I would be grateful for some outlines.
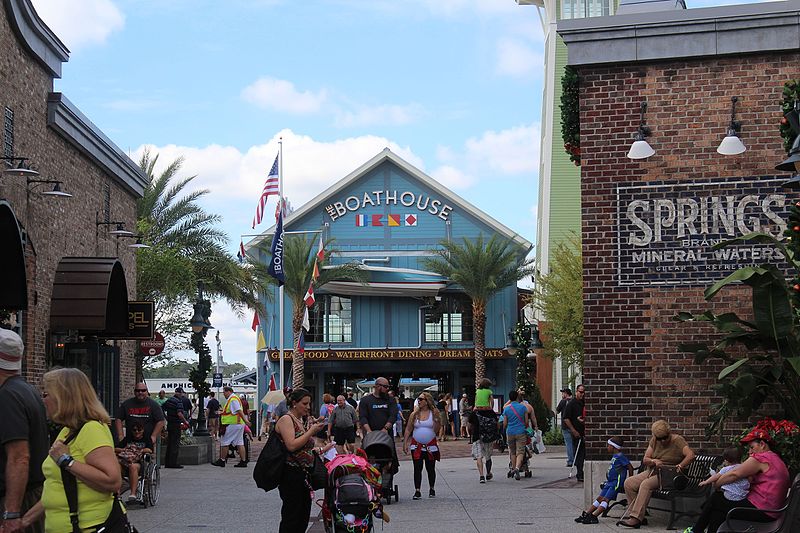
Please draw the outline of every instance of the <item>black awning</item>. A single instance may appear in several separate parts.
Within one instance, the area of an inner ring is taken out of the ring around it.
[[[123,267],[117,258],[80,257],[63,257],[59,263],[55,275],[51,304],[50,319],[50,328],[55,332],[65,332],[69,330],[77,330],[80,334],[93,335],[104,338],[125,337],[128,332],[128,309],[127,286]]]
[[[6,201],[0,200],[0,249],[2,256],[0,263],[0,281],[3,285],[3,289],[0,293],[0,309],[13,310],[27,310],[27,282],[24,249],[21,232],[15,215],[12,208]]]

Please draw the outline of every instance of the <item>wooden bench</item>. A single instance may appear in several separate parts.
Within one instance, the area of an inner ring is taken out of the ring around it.
[[[800,474],[798,474],[793,481],[786,503],[782,508],[768,511],[775,513],[781,513],[779,517],[769,522],[756,522],[743,519],[736,519],[735,515],[744,515],[746,510],[752,512],[752,508],[735,508],[729,511],[725,522],[718,528],[718,533],[794,533],[800,530]]]
[[[691,518],[699,516],[699,511],[678,511],[676,502],[681,499],[694,499],[707,497],[710,493],[710,487],[700,487],[699,483],[710,477],[710,469],[717,470],[722,462],[722,458],[717,456],[703,455],[697,455],[684,472],[688,479],[688,485],[682,490],[673,489],[667,490],[654,490],[650,499],[670,501],[670,515],[667,529],[673,531],[676,520],[682,517],[687,517]],[[604,517],[615,505],[622,505],[627,506],[627,500],[621,500],[610,505],[603,515]],[[639,467],[637,473],[642,473],[645,469],[643,462]],[[668,509],[659,509],[665,511]]]

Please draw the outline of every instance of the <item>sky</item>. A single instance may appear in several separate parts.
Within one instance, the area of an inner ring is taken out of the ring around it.
[[[544,38],[535,6],[519,6],[512,0],[91,0],[31,0],[39,15],[70,50],[70,59],[55,86],[135,162],[146,147],[160,156],[156,172],[178,157],[185,158],[180,177],[196,176],[192,186],[211,191],[201,202],[207,211],[221,215],[234,254],[242,234],[249,234],[257,200],[282,138],[285,193],[297,208],[387,147],[529,241],[535,241]],[[211,322],[220,333],[226,361],[256,366],[255,335],[250,328],[252,314],[237,316],[222,302],[214,303]],[[745,2],[688,1],[691,8]],[[274,196],[265,213],[274,212]],[[269,215],[257,230],[268,228]]]

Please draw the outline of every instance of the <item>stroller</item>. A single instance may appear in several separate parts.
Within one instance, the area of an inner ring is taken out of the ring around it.
[[[328,476],[322,507],[323,522],[326,533],[369,533],[373,531],[373,519],[384,519],[383,512],[378,493],[380,486],[380,473],[361,455],[355,454],[339,455],[327,464]]]
[[[380,491],[380,498],[384,498],[388,504],[391,504],[391,499],[394,495],[395,502],[399,501],[398,486],[393,484],[393,477],[396,472],[395,463],[395,444],[392,436],[384,431],[371,431],[365,435],[362,441],[362,448],[366,453],[368,460],[374,467],[380,471],[382,481]]]

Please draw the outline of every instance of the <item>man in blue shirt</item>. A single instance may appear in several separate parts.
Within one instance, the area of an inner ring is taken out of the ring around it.
[[[513,390],[509,392],[510,403],[503,409],[503,427],[508,441],[510,461],[513,468],[509,471],[508,478],[513,476],[516,480],[520,480],[520,469],[524,461],[525,448],[528,438],[527,429],[531,423],[530,415],[525,405],[518,401],[518,390]]]

